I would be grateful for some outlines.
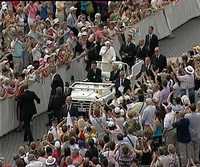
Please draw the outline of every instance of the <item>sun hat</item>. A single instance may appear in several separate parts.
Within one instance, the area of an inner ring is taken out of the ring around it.
[[[187,73],[191,75],[194,74],[194,68],[193,67],[189,65],[190,66],[185,67],[186,74]]]
[[[100,16],[102,15],[100,13],[96,13],[95,16],[95,17]]]
[[[51,156],[49,156],[46,160],[46,165],[49,166],[55,165],[56,161],[56,158],[55,158]]]
[[[106,41],[105,44],[106,45],[111,44],[110,41]]]
[[[62,147],[61,146],[60,142],[58,141],[55,142],[55,147],[58,148]]]

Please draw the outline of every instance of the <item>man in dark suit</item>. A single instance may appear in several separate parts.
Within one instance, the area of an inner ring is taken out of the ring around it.
[[[152,62],[154,70],[155,71],[160,72],[164,71],[162,70],[167,67],[167,58],[164,56],[160,54],[160,50],[158,46],[157,48],[156,46],[154,54],[152,58]]]
[[[125,78],[125,76],[124,71],[120,71],[119,76],[119,77],[115,82],[116,93],[116,97],[118,97],[124,94],[130,89],[131,89],[131,84],[130,80]]]
[[[20,102],[23,117],[24,123],[24,131],[25,129],[24,136],[24,141],[27,141],[32,142],[33,140],[33,138],[30,126],[30,121],[32,120],[33,114],[34,116],[37,112],[36,107],[34,101],[35,99],[37,103],[40,104],[40,100],[36,94],[32,91],[28,90],[28,84],[24,85],[24,93],[19,97],[21,104]]]
[[[136,58],[136,47],[134,43],[132,41],[132,34],[128,34],[127,44],[125,41],[122,45],[120,51],[120,53],[122,57],[122,61],[126,63],[131,67],[135,64]]]
[[[101,74],[102,75],[101,69],[97,68],[97,63],[94,61],[93,63],[92,61],[91,68],[88,72],[87,77],[89,82],[102,82],[101,76],[102,78]]]
[[[112,71],[110,73],[110,79],[109,80],[113,82],[115,82],[115,81],[119,76],[119,74],[120,70],[119,70],[117,65],[115,64],[113,64],[112,67]]]
[[[144,39],[140,39],[139,42],[139,44],[136,49],[136,57],[139,59],[144,60],[146,56],[147,58],[148,55],[148,50],[145,46],[145,42]]]
[[[65,107],[63,115],[65,117],[67,117],[68,113],[69,113],[72,118],[77,118],[79,116],[78,109],[73,103],[72,105],[72,97],[71,96],[67,96],[65,102]]]
[[[145,43],[145,47],[148,49],[149,55],[151,58],[154,53],[154,49],[159,46],[159,43],[157,35],[156,35],[152,32],[154,32],[154,27],[152,26],[150,26],[148,32],[147,36],[146,34]]]
[[[141,68],[140,72],[136,75],[136,81],[143,73],[148,77],[150,77],[153,81],[155,79],[154,72],[153,73],[153,68],[150,57],[146,57],[144,63]]]

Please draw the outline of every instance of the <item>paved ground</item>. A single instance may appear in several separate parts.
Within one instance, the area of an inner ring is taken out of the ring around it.
[[[200,18],[196,18],[185,24],[173,32],[174,38],[166,38],[160,41],[161,53],[167,56],[178,56],[182,53],[190,49],[193,43],[200,43]],[[12,132],[7,135],[1,138],[0,139],[0,156],[1,156],[5,157],[7,161],[12,162],[12,158],[15,153],[16,153],[17,149],[20,144],[24,144],[23,141],[23,132],[19,133],[15,132]],[[33,121],[33,135],[35,139],[37,139],[41,138],[43,134],[47,131],[47,129],[45,125],[47,121],[47,116],[46,114],[42,114]]]
[[[19,145],[24,144],[28,144],[23,142],[23,132],[12,132],[1,138],[0,139],[0,157],[2,156],[6,158],[6,160],[12,163],[13,157],[17,151]],[[44,113],[34,119],[33,122],[32,127],[34,127],[33,130],[33,135],[35,140],[40,139],[47,131],[46,122],[47,124],[47,115],[48,114]]]
[[[179,56],[181,53],[186,52],[190,49],[193,44],[200,44],[200,17],[198,18],[196,18],[188,22],[173,32],[174,38],[168,38],[168,37],[160,41],[160,46],[162,54],[166,55],[167,56]]]

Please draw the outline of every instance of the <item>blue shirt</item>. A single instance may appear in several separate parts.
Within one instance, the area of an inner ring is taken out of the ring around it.
[[[48,16],[48,10],[46,9],[48,9],[47,5],[43,6],[42,5],[40,12],[40,16],[43,20],[47,20],[46,19]]]
[[[18,40],[15,42],[14,50],[13,55],[13,56],[17,58],[22,58],[23,56],[24,48],[23,47],[23,43]]]

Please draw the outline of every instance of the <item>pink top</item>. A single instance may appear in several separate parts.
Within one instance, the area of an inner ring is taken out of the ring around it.
[[[37,6],[34,2],[34,4],[30,5],[28,9],[28,17],[33,18],[31,19],[36,19],[38,8],[38,4]]]

